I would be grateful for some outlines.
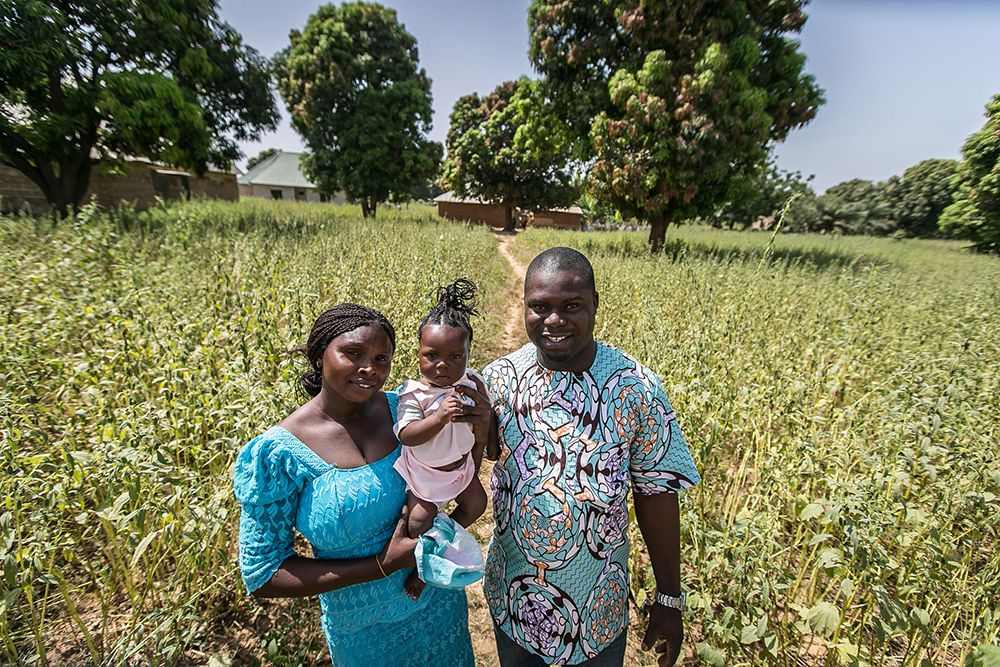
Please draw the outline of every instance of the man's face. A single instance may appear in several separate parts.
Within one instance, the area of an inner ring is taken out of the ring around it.
[[[571,271],[542,271],[535,272],[526,279],[524,292],[525,316],[525,327],[529,340],[537,347],[539,359],[543,366],[551,370],[581,372],[590,367],[597,349],[593,336],[598,298],[596,294],[584,278]]]

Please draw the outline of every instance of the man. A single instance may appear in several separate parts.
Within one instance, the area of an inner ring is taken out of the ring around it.
[[[484,371],[498,420],[499,442],[488,455],[498,459],[491,482],[496,524],[487,559],[484,591],[492,614],[501,667],[554,664],[599,666],[623,664],[628,612],[628,513],[626,499],[631,482],[638,523],[650,555],[658,593],[642,645],[660,652],[660,665],[674,664],[683,639],[677,492],[700,481],[668,400],[655,374],[622,352],[593,338],[598,299],[592,266],[583,254],[568,248],[554,248],[537,255],[527,270],[524,289],[525,325],[530,344],[490,364]]]

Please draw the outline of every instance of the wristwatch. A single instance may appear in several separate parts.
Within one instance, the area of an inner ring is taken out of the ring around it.
[[[656,591],[654,596],[655,602],[666,607],[683,612],[686,606],[686,591],[681,591],[678,596],[670,596]]]

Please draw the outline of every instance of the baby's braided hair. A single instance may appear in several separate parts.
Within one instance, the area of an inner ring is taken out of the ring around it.
[[[476,286],[472,281],[465,278],[459,278],[449,285],[438,287],[435,293],[437,300],[436,304],[423,319],[418,329],[418,342],[421,338],[423,329],[426,325],[446,325],[462,328],[467,331],[470,345],[473,337],[473,332],[470,322],[470,318],[479,315],[477,308]]]
[[[321,360],[330,342],[341,335],[362,327],[374,325],[381,327],[388,337],[395,350],[395,330],[387,318],[377,310],[365,306],[348,303],[342,303],[329,308],[316,319],[305,345],[294,351],[305,356],[311,368],[300,376],[300,387],[310,396],[319,395],[322,379]]]

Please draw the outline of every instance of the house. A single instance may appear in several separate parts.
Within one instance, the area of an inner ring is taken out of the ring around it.
[[[482,223],[498,227],[504,226],[505,216],[505,206],[498,204],[491,204],[482,200],[471,198],[461,198],[449,191],[435,198],[439,216],[450,219]],[[566,208],[531,211],[523,209],[516,209],[515,214],[521,226],[538,227],[551,227],[580,230],[582,223],[582,209],[576,206]]]
[[[480,223],[498,227],[503,227],[505,223],[505,207],[498,204],[493,204],[477,199],[464,199],[457,196],[451,190],[438,196],[433,200],[437,205],[438,215],[448,219]]]
[[[333,197],[318,191],[316,186],[302,172],[299,164],[302,153],[278,150],[272,155],[255,165],[237,178],[240,197],[255,197],[268,199],[319,202],[335,201],[339,203],[347,200],[342,192]]]
[[[583,212],[581,208],[577,206],[528,212],[526,224],[527,227],[547,227],[578,230],[582,229],[582,222]]]
[[[85,203],[95,199],[101,207],[116,208],[120,203],[129,202],[140,210],[148,208],[158,199],[168,200],[197,196],[228,200],[239,199],[235,172],[210,169],[200,176],[192,172],[172,168],[139,158],[124,160],[124,170],[109,172],[100,164],[93,168],[86,193],[81,201]],[[0,206],[3,210],[16,211],[28,210],[37,214],[48,212],[50,207],[42,192],[35,183],[15,169],[0,164]]]

